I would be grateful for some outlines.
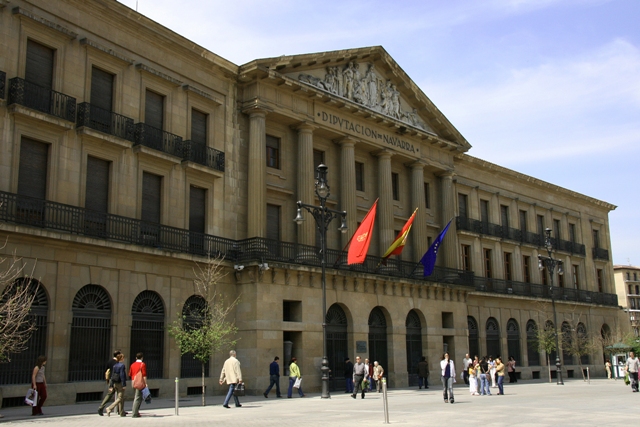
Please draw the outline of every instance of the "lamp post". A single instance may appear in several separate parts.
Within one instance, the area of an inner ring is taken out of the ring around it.
[[[322,368],[322,398],[330,398],[329,385],[329,363],[327,355],[326,320],[326,239],[328,227],[332,220],[341,216],[342,221],[339,230],[343,233],[347,232],[346,219],[346,212],[334,210],[326,207],[326,201],[331,192],[327,180],[327,173],[328,167],[321,163],[317,168],[317,173],[315,181],[315,192],[320,201],[320,206],[306,204],[301,201],[297,201],[297,214],[294,220],[299,226],[304,220],[301,213],[303,208],[307,211],[312,214],[316,222],[317,228],[320,233],[321,243],[320,253],[321,257],[322,306],[323,349]]]
[[[551,297],[554,320],[556,353],[556,368],[557,385],[564,385],[562,377],[560,357],[559,352],[560,352],[559,341],[557,317],[555,304],[553,280],[556,267],[558,267],[558,274],[563,275],[563,262],[552,257],[551,229],[546,227],[545,234],[545,241],[544,245],[547,250],[548,256],[544,256],[538,255],[539,265],[539,269],[544,270],[545,266],[549,274],[550,282],[549,288]]]

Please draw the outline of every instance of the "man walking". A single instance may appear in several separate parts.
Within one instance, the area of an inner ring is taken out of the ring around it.
[[[122,352],[119,350],[115,350],[113,354],[113,358],[108,361],[106,367],[106,371],[104,371],[109,373],[105,377],[106,382],[108,387],[108,390],[106,395],[98,408],[98,414],[103,417],[103,412],[105,407],[113,398],[115,390],[110,384],[111,376],[113,372],[113,367],[117,362],[117,356]]]
[[[419,385],[419,389],[422,389],[423,385],[425,389],[429,389],[428,385],[429,367],[427,360],[426,362],[426,357],[422,356],[420,361],[417,366],[417,370]]]
[[[242,382],[242,376],[240,363],[236,358],[236,350],[231,350],[229,354],[231,356],[225,361],[220,375],[219,384],[222,385],[225,380],[229,387],[228,392],[223,404],[223,407],[230,408],[228,404],[233,395],[236,407],[241,407],[238,397],[234,393],[236,386]]]
[[[629,375],[631,384],[632,392],[638,392],[639,388],[638,387],[638,373],[640,369],[640,361],[635,355],[633,351],[631,351],[627,360],[625,364],[625,370]]]
[[[353,393],[353,378],[352,380],[353,372],[353,364],[350,360],[348,356],[345,359],[345,369],[344,374],[346,389],[345,393]]]
[[[384,374],[384,370],[382,366],[376,361],[374,361],[373,376],[373,380],[375,381],[377,393],[381,393],[382,389],[381,391],[382,379]]]
[[[276,392],[277,398],[282,398],[280,388],[279,381],[280,379],[279,366],[278,362],[280,357],[276,356],[273,361],[270,365],[270,385],[263,394],[265,398],[268,398],[268,395],[275,383],[276,387]]]
[[[365,395],[365,391],[362,384],[364,379],[367,374],[367,370],[364,363],[362,363],[360,357],[356,357],[356,362],[353,368],[353,374],[352,378],[354,386],[354,391],[352,394],[352,398],[355,400],[359,390],[361,390],[361,398],[364,399]]]
[[[463,366],[464,370],[463,371],[463,375],[464,383],[469,386],[469,367],[472,362],[472,359],[470,359],[468,352],[463,360]]]
[[[136,354],[136,362],[130,365],[129,373],[129,377],[131,378],[135,393],[134,398],[132,409],[132,417],[135,418],[140,417],[139,409],[143,399],[142,394],[142,389],[135,388],[135,380],[136,376],[140,371],[142,379],[142,383],[145,386],[141,388],[147,387],[147,376],[146,365],[143,361],[143,353],[140,352]]]

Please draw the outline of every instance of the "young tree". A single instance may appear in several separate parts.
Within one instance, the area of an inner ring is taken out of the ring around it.
[[[205,406],[205,365],[210,359],[212,354],[226,348],[234,346],[237,342],[233,338],[238,331],[233,320],[229,320],[230,314],[238,303],[238,298],[229,303],[225,301],[224,297],[217,289],[217,284],[226,275],[222,273],[222,258],[218,257],[213,259],[209,258],[205,264],[196,264],[194,271],[195,278],[194,283],[197,293],[205,299],[206,304],[198,309],[192,311],[187,315],[181,315],[169,328],[169,333],[173,336],[182,355],[189,353],[202,364],[202,406]]]
[[[553,381],[552,380],[551,375],[551,365],[550,354],[556,350],[556,334],[555,329],[552,322],[548,321],[545,324],[544,328],[536,327],[536,338],[538,346],[538,350],[542,351],[546,354],[549,378],[549,382]]]

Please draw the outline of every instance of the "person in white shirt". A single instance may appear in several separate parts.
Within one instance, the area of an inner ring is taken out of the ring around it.
[[[463,374],[463,378],[466,385],[469,385],[469,376],[470,378],[469,371],[468,371],[472,361],[472,359],[470,359],[469,354],[466,354],[464,359],[463,360],[463,367],[464,369]]]
[[[640,363],[639,359],[635,356],[634,352],[630,352],[625,364],[625,370],[629,375],[631,381],[632,392],[638,392],[638,373],[640,369]]]
[[[444,353],[444,354],[440,363],[441,369],[441,376],[443,387],[443,397],[445,403],[454,403],[453,385],[456,381],[455,379],[456,375],[454,362],[450,358],[448,353]]]
[[[488,366],[489,364],[491,383],[492,383],[491,387],[493,388],[497,388],[496,379],[496,363],[492,356],[489,356],[488,361]]]

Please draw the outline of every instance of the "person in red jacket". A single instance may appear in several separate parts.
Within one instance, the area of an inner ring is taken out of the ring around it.
[[[146,365],[143,361],[143,353],[136,353],[136,362],[131,364],[129,371],[129,375],[132,381],[135,382],[135,378],[139,371],[141,373],[143,384],[142,388],[147,387],[147,376]],[[135,387],[134,383],[134,389],[135,393],[132,410],[132,417],[140,417],[139,410],[142,400],[142,390]]]

